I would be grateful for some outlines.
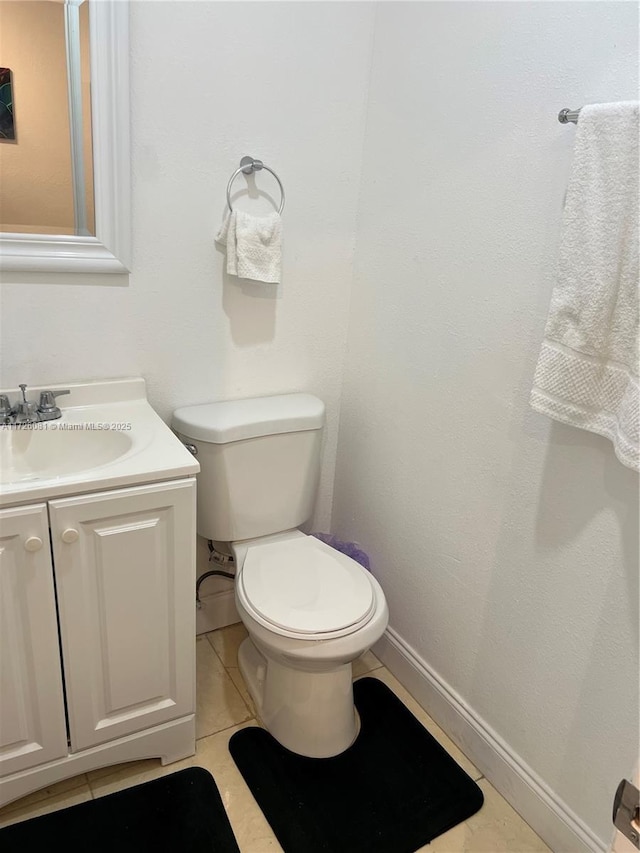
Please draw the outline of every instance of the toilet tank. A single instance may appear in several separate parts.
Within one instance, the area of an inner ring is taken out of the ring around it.
[[[311,517],[320,473],[321,439],[325,413],[324,402],[311,394],[295,393],[291,394],[210,403],[179,408],[174,413],[172,427],[182,441],[195,446],[200,467],[197,477],[197,534],[214,541],[229,542],[260,537],[298,527]]]

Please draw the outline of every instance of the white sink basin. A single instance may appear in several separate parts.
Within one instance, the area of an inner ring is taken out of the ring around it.
[[[5,484],[47,479],[63,476],[103,466],[118,460],[132,449],[132,441],[128,433],[111,431],[79,431],[53,430],[51,422],[47,422],[44,429],[5,429],[0,432],[0,483]]]
[[[71,394],[60,398],[62,418],[29,425],[0,425],[0,506],[14,505],[54,497],[149,483],[197,474],[200,465],[148,403],[144,379],[133,378],[98,382],[46,386],[52,390],[69,389]],[[36,387],[27,390],[28,399],[37,399],[42,388]],[[17,396],[16,391],[0,389],[13,401]]]

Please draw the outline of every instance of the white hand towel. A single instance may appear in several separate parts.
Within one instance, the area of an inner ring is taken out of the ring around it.
[[[530,399],[533,408],[555,419],[608,437],[613,443],[617,458],[629,468],[639,468],[638,321],[638,160],[639,104],[632,102],[583,106],[577,126],[574,156],[565,205],[556,282]]]
[[[226,247],[227,265],[227,273],[239,277],[270,283],[279,283],[281,279],[281,259],[282,223],[280,215],[275,212],[265,217],[255,217],[238,210],[227,213],[215,241]]]

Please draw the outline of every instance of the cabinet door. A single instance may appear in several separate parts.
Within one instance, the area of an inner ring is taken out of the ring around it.
[[[46,504],[0,510],[0,777],[65,756],[68,750],[57,620]]]
[[[195,479],[190,479],[52,501],[49,505],[71,744],[73,751],[91,747],[195,712]]]

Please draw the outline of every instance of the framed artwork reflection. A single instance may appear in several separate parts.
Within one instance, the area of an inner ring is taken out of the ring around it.
[[[5,141],[15,141],[16,137],[15,131],[13,98],[12,85],[12,71],[8,68],[0,67],[0,140]]]

